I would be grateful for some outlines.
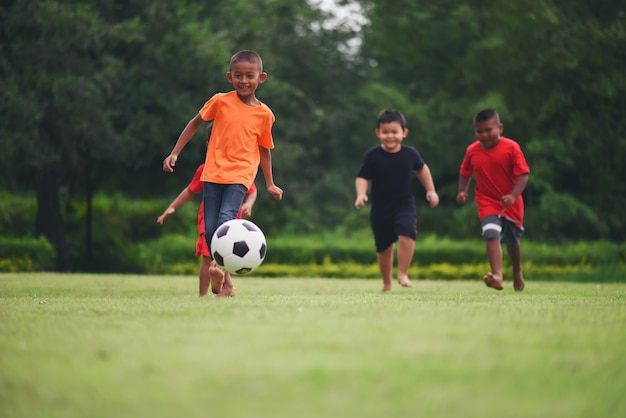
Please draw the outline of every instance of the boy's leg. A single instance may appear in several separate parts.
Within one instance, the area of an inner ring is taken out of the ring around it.
[[[222,185],[213,183],[205,182],[203,188],[203,204],[204,208],[205,238],[207,243],[207,247],[210,249],[211,240],[218,225],[218,221],[222,199]]]
[[[210,263],[209,272],[210,280],[210,284],[212,293],[216,295],[219,294],[222,289],[225,278],[225,272],[220,269],[216,262],[212,260]]]
[[[511,244],[507,245],[508,253],[511,261],[512,267],[513,278],[514,286],[514,291],[520,292],[525,288],[525,282],[523,276],[521,264],[521,246],[518,242],[517,244]]]
[[[482,236],[485,240],[487,257],[492,270],[483,277],[484,283],[489,287],[499,290],[503,290],[502,265],[502,251],[501,244],[503,225],[503,220],[497,215],[489,215],[481,220]]]
[[[506,245],[512,266],[513,280],[513,286],[515,291],[520,292],[524,289],[525,283],[522,272],[521,259],[522,259],[521,250],[521,239],[524,233],[523,227],[518,227],[513,220],[505,219],[503,226],[503,236],[502,243]]]
[[[247,189],[242,184],[235,184],[231,185],[224,185],[217,224],[218,228],[223,223],[237,218],[237,215],[244,200]]]
[[[398,239],[399,239],[398,253],[398,281],[400,285],[407,287],[412,287],[412,284],[408,277],[408,271],[410,267],[413,257],[415,246],[415,240],[411,238],[406,236],[400,235]]]
[[[223,285],[221,291],[215,296],[219,298],[222,297],[227,297],[234,296],[235,294],[235,290],[230,273],[226,272],[224,272],[224,280]]]
[[[503,290],[502,261],[502,251],[500,241],[499,239],[486,239],[486,250],[491,268],[491,272],[487,273],[483,278],[486,285],[497,290]]]
[[[246,188],[242,185],[238,184],[232,185],[227,185],[211,183],[204,183],[203,195],[205,222],[205,236],[210,250],[210,242],[214,233],[220,225],[229,220],[235,219],[245,196]],[[230,274],[220,269],[216,262],[213,261],[209,269],[211,290],[216,296],[223,292],[235,294]],[[224,285],[228,277],[227,289],[224,291]]]
[[[380,271],[383,281],[383,287],[382,292],[387,292],[391,290],[392,280],[393,261],[394,251],[394,244],[392,244],[382,252],[377,252],[377,258]]]
[[[210,282],[210,277],[209,270],[211,262],[211,258],[207,256],[202,256],[202,259],[200,267],[199,276],[199,295],[204,297],[207,293]]]

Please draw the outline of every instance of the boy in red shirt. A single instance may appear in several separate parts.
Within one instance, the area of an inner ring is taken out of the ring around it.
[[[501,243],[506,245],[512,265],[514,291],[521,292],[525,286],[521,265],[521,240],[524,230],[523,226],[524,206],[521,194],[526,187],[530,171],[522,151],[518,143],[501,135],[504,129],[498,114],[494,109],[486,109],[477,113],[474,118],[475,142],[468,146],[460,170],[457,203],[466,203],[468,196],[468,189],[471,177],[475,177],[475,197],[482,228],[482,235],[486,242],[486,250],[491,269],[483,278],[486,285],[497,290],[503,290],[502,259]]]
[[[283,191],[274,184],[272,170],[271,150],[274,146],[271,131],[275,118],[273,113],[269,107],[256,98],[256,88],[266,80],[267,75],[263,70],[262,58],[254,51],[244,50],[238,52],[231,57],[229,71],[225,74],[234,89],[227,93],[217,93],[208,100],[196,116],[191,119],[181,133],[171,153],[163,162],[163,171],[173,172],[179,154],[204,122],[213,120],[213,128],[206,156],[205,167],[202,173],[205,226],[205,236],[210,251],[210,241],[217,228],[225,222],[234,219],[244,199],[245,192],[249,189],[255,178],[260,165],[263,172],[267,190],[277,201],[282,199]],[[213,260],[211,272],[211,289],[221,289],[222,285],[229,277],[229,273],[221,270]]]

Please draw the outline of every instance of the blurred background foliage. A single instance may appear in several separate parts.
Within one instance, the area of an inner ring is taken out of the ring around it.
[[[194,208],[168,219],[166,229],[153,223],[158,215],[187,184],[204,155],[202,132],[183,151],[174,175],[162,172],[161,165],[183,128],[213,93],[231,90],[225,76],[230,56],[239,49],[256,49],[263,58],[268,80],[256,93],[276,113],[274,163],[275,182],[285,190],[284,201],[276,203],[265,191],[261,175],[257,180],[260,191],[253,218],[269,235],[309,236],[326,232],[347,235],[369,230],[367,210],[354,210],[354,177],[365,151],[378,143],[374,134],[376,115],[381,108],[398,108],[406,114],[410,132],[405,142],[418,148],[430,167],[442,200],[439,208],[431,210],[424,201],[424,193],[416,181],[420,233],[453,239],[477,238],[478,222],[473,203],[460,208],[455,202],[458,168],[466,146],[473,141],[472,114],[486,106],[500,111],[506,135],[520,142],[532,171],[526,192],[526,239],[540,243],[570,243],[583,240],[623,243],[626,237],[626,185],[626,124],[622,115],[626,105],[626,3],[613,1],[497,0],[366,0],[336,1],[334,8],[320,8],[306,0],[117,1],[73,0],[5,0],[0,5],[0,145],[3,155],[0,180],[3,237],[45,237],[55,249],[54,269],[101,270],[120,261],[111,253],[126,251],[128,260],[136,256],[128,243],[154,240],[169,232],[194,231]],[[123,217],[116,226],[108,214]],[[335,13],[350,5],[352,13]]]

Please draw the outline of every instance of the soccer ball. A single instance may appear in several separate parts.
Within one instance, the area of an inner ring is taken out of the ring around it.
[[[211,243],[211,249],[213,257],[217,264],[232,274],[245,274],[250,272],[260,266],[264,259],[266,254],[266,239],[261,229],[251,221],[243,219],[235,219],[226,222],[219,226],[212,238]]]

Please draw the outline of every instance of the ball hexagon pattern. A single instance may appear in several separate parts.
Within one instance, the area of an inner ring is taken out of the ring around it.
[[[265,236],[261,229],[251,221],[243,219],[235,219],[224,223],[218,227],[211,240],[211,249],[213,258],[217,263],[221,267],[232,274],[245,274],[252,271],[262,264],[265,257],[267,248]]]

